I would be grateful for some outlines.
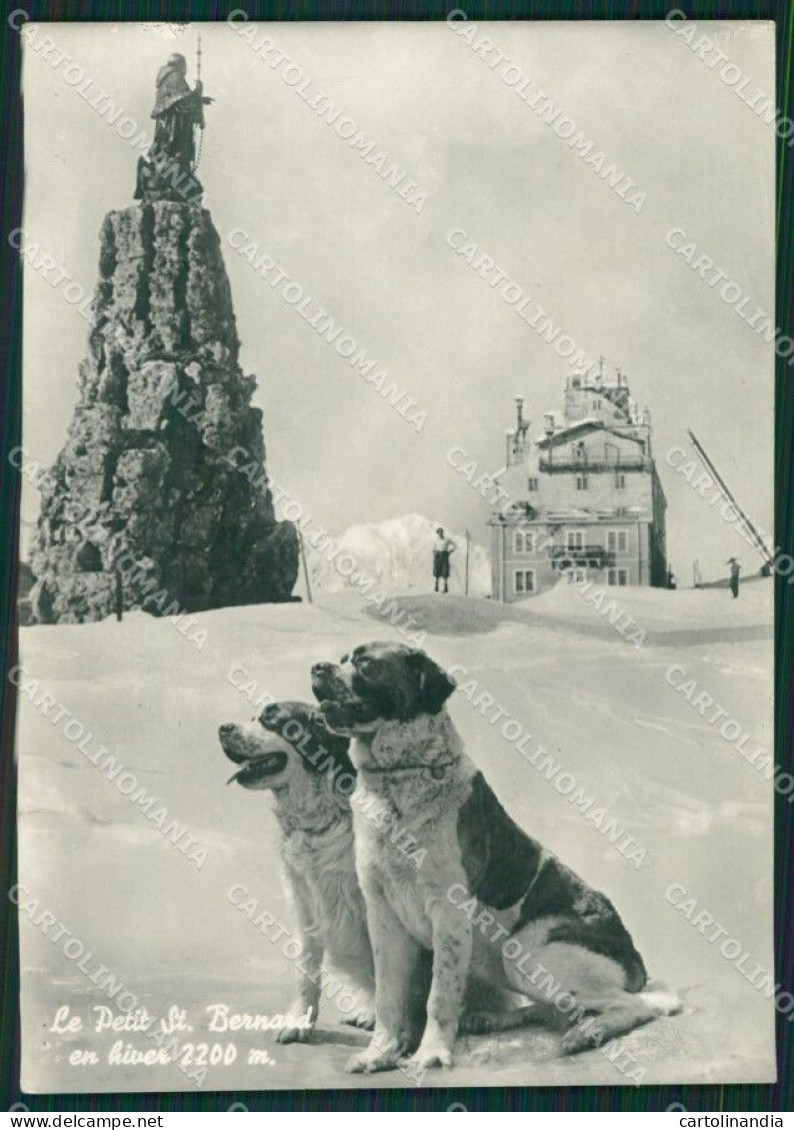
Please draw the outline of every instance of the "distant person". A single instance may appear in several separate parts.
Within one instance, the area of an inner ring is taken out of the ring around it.
[[[433,549],[433,573],[435,581],[435,592],[439,592],[439,581],[443,580],[443,592],[448,594],[448,582],[450,571],[450,557],[456,548],[454,542],[446,536],[443,527],[438,527],[436,533],[436,537]]]
[[[727,561],[730,566],[730,587],[734,599],[738,598],[739,592],[740,564],[734,556]]]
[[[667,585],[668,589],[674,590],[678,587],[676,578],[672,570],[673,569],[668,569],[667,581]]]

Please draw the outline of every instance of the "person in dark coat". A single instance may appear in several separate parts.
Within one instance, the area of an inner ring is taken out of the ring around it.
[[[736,558],[732,556],[727,563],[730,565],[730,577],[729,581],[731,590],[734,598],[738,598],[739,592],[740,565]]]
[[[436,537],[433,549],[433,573],[435,581],[435,591],[439,592],[439,582],[443,581],[443,592],[448,594],[448,581],[450,573],[450,557],[456,548],[454,542],[446,536],[443,527],[438,527],[436,533]]]

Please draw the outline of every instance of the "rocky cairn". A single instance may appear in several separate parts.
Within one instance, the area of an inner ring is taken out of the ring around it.
[[[80,395],[65,445],[42,486],[42,506],[30,560],[36,580],[30,595],[31,619],[41,623],[97,621],[115,611],[118,595],[124,609],[142,608],[155,614],[198,611],[225,606],[289,600],[297,577],[299,550],[294,525],[276,521],[266,478],[261,410],[249,406],[256,378],[243,374],[238,362],[239,345],[229,283],[210,213],[188,203],[160,200],[109,213],[102,226],[99,271],[86,357],[80,368]]]

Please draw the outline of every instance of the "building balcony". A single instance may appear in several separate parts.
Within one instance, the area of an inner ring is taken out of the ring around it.
[[[615,553],[599,545],[592,545],[588,544],[575,548],[560,546],[552,547],[549,552],[550,563],[553,569],[562,569],[574,566],[602,569],[614,566],[615,562]]]
[[[628,456],[615,461],[561,458],[557,459],[542,456],[539,461],[539,470],[544,473],[552,474],[557,473],[599,474],[612,473],[618,473],[628,471],[651,471],[654,462],[648,457],[640,456]]]

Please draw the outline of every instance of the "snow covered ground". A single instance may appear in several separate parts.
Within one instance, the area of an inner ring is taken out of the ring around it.
[[[217,741],[218,723],[247,719],[259,694],[310,698],[309,665],[371,638],[399,638],[354,593],[320,594],[318,603],[229,609],[200,615],[195,622],[207,640],[187,639],[172,622],[132,613],[121,622],[22,629],[22,664],[39,685],[20,697],[20,877],[33,919],[46,909],[78,939],[68,950],[22,915],[23,1086],[28,1091],[174,1090],[193,1086],[173,1065],[113,1064],[108,1057],[157,1049],[141,1032],[92,1028],[110,1002],[90,978],[104,964],[154,1017],[184,1014],[180,1043],[195,1043],[194,1058],[221,1053],[235,1062],[211,1066],[203,1087],[215,1089],[408,1085],[398,1072],[363,1079],[342,1073],[344,1061],[366,1036],[338,1024],[334,1006],[324,1001],[318,1031],[311,1045],[277,1045],[269,1032],[208,1032],[208,1006],[224,1003],[233,1011],[277,1015],[292,1003],[293,969],[279,946],[267,940],[226,896],[235,883],[288,927],[292,921],[279,881],[274,823],[266,795],[224,785],[230,770]],[[646,1081],[769,1081],[775,1076],[772,1005],[675,906],[688,894],[749,952],[744,969],[772,968],[772,787],[664,677],[673,664],[681,668],[762,746],[772,746],[772,583],[745,588],[736,603],[724,592],[620,591],[630,616],[649,628],[643,645],[635,649],[570,586],[509,609],[456,597],[406,597],[406,605],[428,630],[426,649],[442,663],[466,668],[450,708],[469,752],[517,821],[616,903],[654,977],[684,996],[686,1012],[632,1032],[623,1045]],[[600,1050],[562,1059],[555,1036],[541,1029],[461,1040],[455,1068],[426,1078],[426,1085],[623,1084],[628,1081]],[[641,868],[630,860],[470,702],[472,679],[542,744],[645,853]],[[133,779],[193,840],[185,853],[163,836],[153,809],[147,815],[124,791]],[[124,767],[112,782],[87,759],[102,743]],[[56,723],[30,701],[46,689],[70,712]]]

